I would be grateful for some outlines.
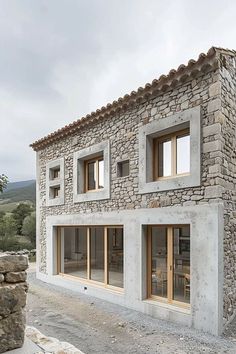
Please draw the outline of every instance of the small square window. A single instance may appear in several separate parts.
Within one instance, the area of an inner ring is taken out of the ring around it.
[[[53,179],[61,178],[60,177],[60,168],[57,168],[52,171],[53,173]]]
[[[60,186],[52,186],[54,187],[50,187],[50,199],[55,199],[60,197]]]
[[[47,189],[46,202],[47,206],[51,206],[60,205],[64,204],[64,160],[62,157],[61,159],[53,160],[54,161],[49,161],[46,166],[46,191]]]
[[[122,161],[117,163],[117,177],[125,177],[129,175],[129,160],[125,160],[127,161]]]

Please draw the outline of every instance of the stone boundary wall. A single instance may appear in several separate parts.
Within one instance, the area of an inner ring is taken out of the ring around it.
[[[26,280],[27,276],[25,271],[28,267],[28,256],[16,255],[0,254],[0,353],[20,347],[24,344],[25,324],[25,313],[24,309],[26,304],[26,298],[28,287]]]

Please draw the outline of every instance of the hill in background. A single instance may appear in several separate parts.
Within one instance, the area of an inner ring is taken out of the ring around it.
[[[34,204],[35,204],[36,200],[36,184],[35,180],[28,180],[30,181],[13,182],[8,184],[7,189],[1,194],[0,195],[0,210],[7,211],[11,211],[18,204],[24,202],[28,202]]]

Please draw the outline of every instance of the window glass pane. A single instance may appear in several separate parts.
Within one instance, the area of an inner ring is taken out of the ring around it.
[[[118,287],[123,287],[123,229],[121,228],[108,228],[108,284]]]
[[[129,175],[129,161],[121,161],[123,162],[119,162],[118,165],[118,177],[124,177]]]
[[[102,227],[91,227],[90,230],[91,239],[90,244],[90,255],[91,279],[100,282],[104,282],[104,228]]]
[[[96,163],[95,161],[93,162],[89,162],[88,165],[88,190],[92,190],[96,189]]]
[[[99,162],[98,160],[99,168],[99,188],[104,188],[104,160],[100,160]]]
[[[171,176],[171,140],[167,140],[169,141],[159,142],[158,147],[158,177],[164,177]]]
[[[167,227],[152,227],[151,233],[152,237],[151,246],[152,261],[151,259],[152,275],[152,285],[151,294],[156,296],[167,297]]]
[[[87,278],[87,237],[86,228],[64,228],[64,273],[67,274],[82,278]]]
[[[190,303],[190,228],[188,224],[187,226],[174,228],[174,232],[173,259],[174,268],[173,281],[173,292],[174,300]]]
[[[190,137],[188,134],[187,136],[177,137],[177,174],[188,173],[190,172]]]

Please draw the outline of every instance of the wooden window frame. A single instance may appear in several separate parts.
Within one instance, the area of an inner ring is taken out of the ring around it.
[[[190,172],[185,173],[177,174],[177,139],[181,137],[188,136],[190,136],[190,129],[188,128],[183,130],[182,130],[156,138],[153,139],[153,180],[155,181],[159,180],[168,179],[175,177],[187,176],[190,175]],[[159,150],[158,147],[160,143],[166,142],[167,141],[171,141],[171,175],[169,176],[159,176],[158,159],[158,154]]]
[[[58,187],[53,187],[53,199],[59,198],[60,197],[59,192],[60,194],[60,186],[56,186]]]
[[[87,160],[84,163],[84,171],[85,171],[84,175],[85,179],[84,183],[85,187],[85,192],[90,192],[99,191],[104,188],[104,186],[100,188],[99,187],[99,163],[100,161],[104,161],[104,157],[100,155],[100,156]],[[88,189],[89,182],[88,177],[89,179],[88,168],[88,164],[95,162],[95,166],[97,179],[96,178],[95,185],[95,189]]]
[[[119,228],[124,230],[123,225],[110,225],[106,226],[102,225],[90,225],[82,226],[78,225],[74,226],[66,225],[62,227],[79,228],[86,228],[87,246],[87,278],[82,278],[67,274],[61,272],[61,262],[62,258],[61,249],[61,227],[57,227],[57,268],[57,274],[58,274],[64,277],[70,278],[74,280],[83,282],[84,283],[91,283],[100,287],[105,287],[105,288],[119,292],[124,292],[124,283],[122,287],[117,287],[109,284],[109,276],[108,253],[108,229],[113,229],[113,228],[117,229]],[[103,233],[104,243],[104,282],[99,282],[91,279],[91,228],[102,227],[104,231]],[[123,247],[123,258],[124,256],[124,245]],[[123,271],[124,274],[124,268]],[[123,236],[124,238],[124,233]]]
[[[187,225],[148,225],[147,232],[147,298],[155,300],[164,303],[172,305],[176,305],[183,308],[190,309],[190,305],[191,304],[179,301],[173,299],[173,268],[174,270],[173,263],[174,256],[173,254],[174,234],[173,232],[174,228],[179,228]],[[152,294],[152,231],[152,227],[162,228],[165,227],[167,228],[167,298],[163,297]]]
[[[57,179],[60,178],[60,167],[56,168],[52,170],[53,174],[53,179]]]

